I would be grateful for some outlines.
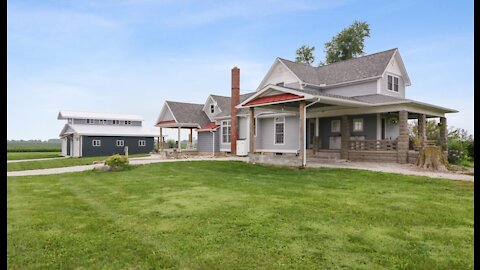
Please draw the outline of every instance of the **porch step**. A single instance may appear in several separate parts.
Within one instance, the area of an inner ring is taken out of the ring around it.
[[[326,157],[309,157],[311,158],[307,158],[307,163],[311,162],[315,163],[332,162],[338,163],[347,162],[347,160],[343,159],[330,158]]]

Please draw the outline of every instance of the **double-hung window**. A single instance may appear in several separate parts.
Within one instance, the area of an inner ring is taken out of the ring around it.
[[[389,75],[387,75],[387,89],[391,91],[398,92],[399,92],[399,78],[395,76]]]
[[[142,147],[146,146],[146,140],[139,140],[138,142],[138,146],[142,146]]]
[[[222,143],[230,143],[231,126],[231,122],[230,120],[226,120],[221,122],[222,138]]]
[[[101,146],[101,140],[92,140],[92,146],[97,147]]]
[[[213,114],[215,113],[215,106],[216,105],[212,104],[210,106],[210,113]]]
[[[94,124],[94,119],[86,119],[86,123],[89,124]]]
[[[331,123],[331,132],[340,132],[341,130],[340,120],[332,120]]]
[[[119,147],[125,146],[124,145],[124,140],[117,140],[116,142],[116,146]]]
[[[113,125],[119,125],[120,123],[120,121],[118,120],[113,120]]]
[[[128,120],[126,120],[125,123],[125,125],[131,125],[132,123],[132,121]]]
[[[285,118],[283,117],[275,117],[274,120],[274,144],[284,144],[285,130]]]
[[[363,131],[363,118],[355,118],[357,119],[353,119],[353,131]]]

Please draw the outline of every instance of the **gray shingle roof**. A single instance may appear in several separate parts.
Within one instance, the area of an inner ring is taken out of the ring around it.
[[[319,85],[323,84],[330,85],[375,77],[382,75],[389,61],[397,49],[395,48],[389,50],[359,57],[326,65],[318,67],[314,67],[304,63],[299,63],[284,59],[279,58],[299,79],[306,83],[310,84]]]
[[[222,111],[222,112],[215,116],[215,118],[221,117],[230,116],[231,112],[231,99],[230,97],[215,95],[211,95],[214,100],[217,101],[217,105],[219,106]],[[252,92],[240,95],[240,103],[242,102],[248,98],[256,92]],[[244,113],[248,111],[248,109],[242,109],[237,111],[237,115],[238,114]]]
[[[198,123],[201,127],[210,122],[208,117],[203,110],[204,104],[198,104],[179,102],[170,101],[166,101],[171,111],[178,123]]]

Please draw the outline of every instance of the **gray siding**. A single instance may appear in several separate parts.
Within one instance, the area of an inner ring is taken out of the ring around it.
[[[377,128],[376,114],[368,114],[366,115],[352,115],[348,116],[349,120],[350,132],[350,136],[364,136],[366,140],[376,140]],[[341,124],[341,117],[329,117],[327,118],[319,118],[319,136],[321,141],[320,149],[329,149],[330,147],[329,143],[330,139],[330,136],[341,136],[341,132],[331,132],[331,120],[340,120]],[[363,131],[353,132],[353,119],[357,118],[363,118]]]
[[[375,80],[376,81],[355,84],[351,85],[332,88],[323,90],[324,93],[334,94],[341,95],[349,97],[356,96],[373,94],[377,94],[377,81]]]
[[[86,121],[86,119],[73,119],[73,124],[87,124]],[[140,126],[142,125],[142,121],[132,121],[132,124],[128,126]],[[113,120],[107,120],[107,125],[113,125]],[[100,124],[99,121],[101,120],[95,120],[95,124],[99,125]],[[121,122],[124,120],[120,120],[120,125],[125,125]]]
[[[260,120],[257,129],[258,134],[255,138],[256,143],[255,144],[257,149],[274,150],[278,150],[278,152],[282,152],[282,150],[299,150],[299,120],[298,116],[286,116],[285,119],[285,126],[284,145],[274,145],[274,118],[259,118]]]
[[[147,153],[151,152],[154,148],[154,137],[120,137],[114,136],[110,137],[104,136],[83,136],[82,151],[82,156],[106,156],[114,154],[124,154],[124,147],[116,147],[116,140],[124,140],[124,145],[128,146],[128,150],[129,154],[134,154]],[[97,147],[92,146],[92,140],[101,140],[101,146]],[[146,146],[138,146],[138,140],[146,140]]]
[[[213,142],[212,133],[210,132],[198,132],[198,137],[197,146],[198,152],[212,152],[212,146]],[[213,151],[217,152],[220,150],[220,146],[219,139],[220,139],[219,134],[220,133],[217,128],[217,131],[213,133],[215,137],[215,150]]]
[[[328,149],[330,148],[329,144],[329,140],[330,136],[341,136],[341,132],[331,132],[331,121],[336,120],[340,120],[341,122],[341,117],[330,117],[326,118],[319,118],[319,127],[320,147],[322,149]]]

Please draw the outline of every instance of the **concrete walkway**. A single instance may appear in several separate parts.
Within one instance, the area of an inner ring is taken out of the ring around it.
[[[145,157],[133,158],[129,159],[131,165],[136,165],[153,163],[168,162],[197,161],[195,160],[203,161],[207,160],[214,161],[238,160],[239,161],[248,161],[248,158],[244,157],[200,157],[180,159],[166,159],[161,157],[157,155],[150,155],[152,156]],[[21,176],[42,175],[59,174],[63,173],[84,171],[93,169],[97,166],[101,166],[103,164],[94,164],[92,165],[88,165],[76,166],[57,168],[44,169],[7,172],[7,177],[12,176]]]
[[[7,163],[12,163],[23,162],[36,161],[49,160],[53,160],[60,159],[71,158],[69,157],[59,157],[55,158],[46,158],[32,159],[16,160],[7,160]]]
[[[430,171],[419,168],[411,164],[385,163],[363,162],[341,162],[328,161],[324,162],[315,162],[307,163],[307,167],[314,168],[319,168],[323,167],[330,168],[341,168],[360,169],[372,171],[392,173],[396,173],[408,175],[412,175],[423,176],[434,178],[443,178],[453,180],[474,181],[474,177],[466,174],[451,172],[442,172]]]

